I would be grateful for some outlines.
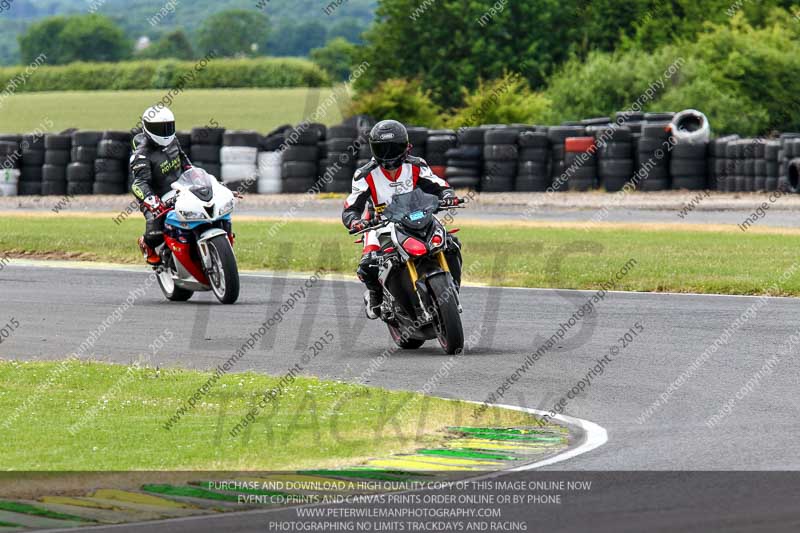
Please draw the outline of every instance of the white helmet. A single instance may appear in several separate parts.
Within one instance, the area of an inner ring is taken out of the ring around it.
[[[142,121],[143,129],[147,136],[156,143],[162,146],[168,146],[175,138],[175,119],[173,114],[168,108],[161,106],[154,106],[146,109],[142,116]]]

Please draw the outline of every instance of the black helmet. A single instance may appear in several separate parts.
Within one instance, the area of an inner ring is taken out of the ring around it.
[[[399,168],[403,162],[410,149],[408,133],[404,125],[397,121],[393,120],[384,120],[376,124],[371,131],[369,137],[369,143],[373,156],[380,165],[388,170],[393,170]]]

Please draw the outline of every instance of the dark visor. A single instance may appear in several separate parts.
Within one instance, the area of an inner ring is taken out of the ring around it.
[[[145,126],[147,130],[152,134],[161,137],[168,137],[175,134],[175,122],[145,122]]]
[[[381,160],[389,160],[397,158],[404,154],[407,147],[407,143],[387,142],[372,142],[370,145],[376,159]]]

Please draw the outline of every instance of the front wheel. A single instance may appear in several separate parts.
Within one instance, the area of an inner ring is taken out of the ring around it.
[[[219,301],[223,304],[233,304],[238,300],[240,286],[237,262],[227,235],[218,235],[208,240],[208,246],[211,262],[211,268],[208,275],[212,290]]]
[[[180,302],[187,301],[193,296],[193,291],[176,286],[174,275],[174,258],[170,255],[167,263],[157,271],[157,280],[164,296],[170,301],[178,301]]]
[[[458,308],[457,297],[454,285],[450,283],[446,275],[437,275],[428,280],[434,302],[433,303],[436,310],[436,328],[437,338],[441,346],[448,355],[452,355],[462,352],[464,345],[464,339],[463,328]]]

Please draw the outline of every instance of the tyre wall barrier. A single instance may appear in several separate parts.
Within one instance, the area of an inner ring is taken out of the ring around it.
[[[800,157],[800,133],[784,133],[774,138],[742,138],[732,134],[707,141],[697,135],[671,135],[674,113],[619,113],[614,117],[600,117],[554,126],[514,124],[494,124],[450,130],[408,126],[411,154],[425,159],[434,173],[444,178],[455,188],[491,192],[528,192],[584,190],[620,191],[624,187],[645,191],[710,189],[731,192],[786,190],[796,192],[800,187],[790,182],[790,165]],[[367,136],[375,120],[357,115],[329,128],[321,124],[284,125],[268,133],[201,127],[177,134],[181,146],[192,162],[240,192],[261,193],[350,192],[353,173],[372,158]],[[0,196],[39,195],[127,194],[130,190],[129,159],[131,151],[132,132],[68,130],[58,134],[0,134]]]

